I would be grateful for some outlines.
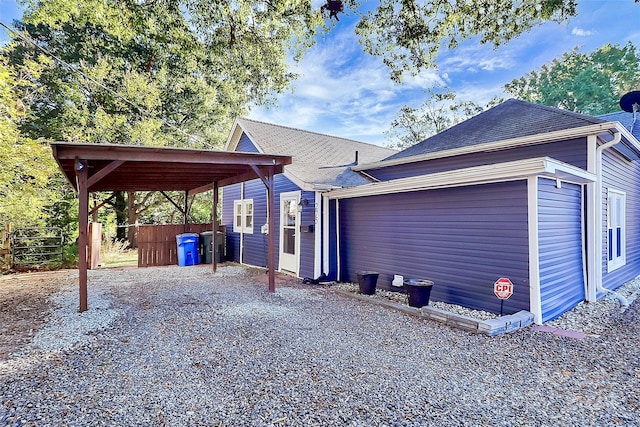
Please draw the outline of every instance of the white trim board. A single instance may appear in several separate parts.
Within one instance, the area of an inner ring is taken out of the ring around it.
[[[533,176],[527,179],[528,211],[528,233],[529,255],[529,285],[530,305],[529,310],[534,316],[534,322],[537,324],[542,324],[542,308],[540,282],[539,257],[539,236],[538,213],[538,176]]]
[[[465,168],[442,172],[396,179],[382,182],[377,182],[356,187],[334,190],[326,193],[328,198],[333,199],[348,198],[432,189],[500,182],[527,178],[534,175],[583,184],[595,181],[596,175],[574,166],[548,157],[541,157]]]

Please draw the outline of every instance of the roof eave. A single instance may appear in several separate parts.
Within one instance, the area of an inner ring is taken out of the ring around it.
[[[616,126],[615,130],[621,133],[622,138],[620,142],[614,146],[623,155],[631,160],[640,160],[640,143],[636,137],[623,125],[619,122],[615,122]],[[618,146],[622,145],[622,147]]]
[[[368,184],[356,187],[340,189],[329,192],[327,197],[331,199],[349,198],[407,192],[493,183],[525,179],[531,176],[540,176],[555,179],[559,179],[577,183],[587,183],[596,181],[596,176],[584,170],[549,157],[541,157],[514,161],[478,166],[392,180]]]
[[[480,152],[496,151],[523,146],[534,145],[596,134],[596,135],[608,131],[625,129],[617,122],[603,122],[605,123],[596,124],[540,134],[537,134],[503,140],[466,147],[452,149],[391,160],[374,162],[357,166],[352,168],[355,171],[359,171],[375,169],[430,160]],[[630,136],[630,132],[625,132]]]

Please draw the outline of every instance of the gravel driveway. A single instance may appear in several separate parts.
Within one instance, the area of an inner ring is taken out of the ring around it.
[[[623,426],[640,425],[640,311],[638,301],[623,313],[613,316],[602,334],[579,340],[527,329],[496,337],[474,335],[349,298],[325,287],[286,283],[272,295],[250,270],[225,265],[214,275],[203,267],[167,267],[117,271],[101,270],[89,272],[89,312],[77,314],[77,275],[55,298],[52,314],[27,351],[0,362],[0,425],[75,426],[189,426],[350,425],[354,426],[437,425],[572,425]]]

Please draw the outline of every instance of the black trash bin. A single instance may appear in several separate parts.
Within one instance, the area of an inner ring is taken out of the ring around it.
[[[374,271],[358,271],[357,276],[359,287],[359,292],[363,294],[370,295],[375,294],[376,285],[379,273]]]
[[[200,240],[199,238],[200,247],[199,249],[201,262],[205,264],[212,264],[212,235],[213,235],[212,231],[207,231],[200,233]]]
[[[215,258],[217,264],[226,260],[226,236],[224,231],[218,231],[216,235],[215,244]]]
[[[404,287],[407,292],[409,306],[419,308],[428,305],[432,288],[434,282],[429,280],[419,279],[405,279],[403,282]]]

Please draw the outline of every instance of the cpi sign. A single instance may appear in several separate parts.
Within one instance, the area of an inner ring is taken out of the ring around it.
[[[513,283],[507,278],[499,278],[494,284],[494,292],[497,297],[502,300],[507,299],[513,294]]]

